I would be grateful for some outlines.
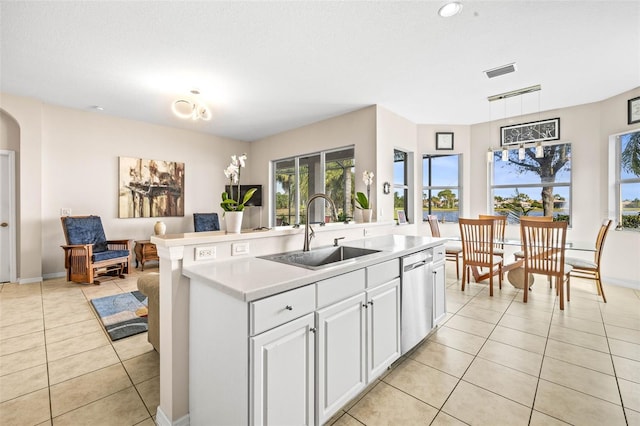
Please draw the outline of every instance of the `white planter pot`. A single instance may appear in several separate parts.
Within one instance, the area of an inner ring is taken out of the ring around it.
[[[370,222],[372,221],[373,209],[362,209],[362,216],[363,222]]]
[[[228,211],[224,213],[225,227],[226,225],[226,232],[229,233],[240,234],[241,230],[243,215],[243,211]]]

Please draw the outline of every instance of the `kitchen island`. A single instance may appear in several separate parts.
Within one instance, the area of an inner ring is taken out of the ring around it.
[[[385,235],[344,242],[345,246],[378,251],[357,258],[314,269],[281,263],[258,257],[247,257],[184,266],[182,273],[190,279],[189,314],[189,414],[191,425],[266,424],[321,424],[384,372],[401,354],[401,257],[424,251],[432,254],[427,274],[433,294],[429,323],[431,327],[444,316],[444,240],[437,238],[397,235]]]

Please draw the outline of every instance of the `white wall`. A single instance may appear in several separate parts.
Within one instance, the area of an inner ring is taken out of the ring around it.
[[[376,164],[375,135],[376,121],[376,107],[372,106],[353,112],[305,126],[256,141],[251,143],[251,157],[249,161],[252,172],[252,183],[263,185],[263,225],[270,223],[269,219],[270,211],[266,203],[270,203],[273,196],[273,189],[270,182],[271,178],[271,161],[324,150],[353,145],[355,150],[355,183],[356,191],[366,192],[366,188],[360,177],[363,170],[375,170]],[[257,221],[252,218],[252,224]],[[374,193],[372,199],[375,204]]]
[[[375,150],[377,154],[376,166],[377,165],[376,175],[374,183],[376,196],[379,201],[376,205],[376,212],[378,220],[393,220],[394,214],[393,197],[393,167],[394,149],[399,149],[410,154],[408,177],[414,188],[413,195],[417,195],[419,190],[417,181],[421,180],[421,162],[419,158],[417,139],[417,128],[416,124],[382,107],[377,107],[377,133]],[[409,201],[408,219],[412,224],[398,227],[396,231],[404,233],[416,233],[416,218],[420,217],[420,203]],[[391,194],[383,194],[382,186],[385,181],[391,183]],[[421,197],[413,199],[421,200]]]
[[[22,216],[20,246],[21,269],[19,273],[21,280],[58,275],[65,272],[61,247],[64,242],[60,220],[60,208],[70,208],[73,215],[95,214],[101,216],[107,238],[148,239],[152,233],[155,221],[162,220],[167,224],[167,233],[193,232],[192,212],[223,212],[219,206],[220,196],[227,182],[222,170],[228,165],[231,155],[249,151],[251,144],[201,133],[118,118],[101,113],[69,109],[2,95],[2,108],[18,122],[21,133],[20,152],[22,176],[20,212]],[[185,217],[118,219],[118,160],[121,156],[185,162]],[[32,127],[37,127],[39,141],[29,144],[24,137],[33,131]],[[24,120],[31,111],[37,119]],[[37,241],[31,241],[33,233],[37,234]],[[33,197],[29,186],[33,186]]]
[[[640,127],[627,125],[626,100],[640,95],[640,87],[605,101],[520,116],[507,120],[496,120],[491,123],[492,128],[486,123],[471,126],[471,139],[469,155],[465,160],[465,172],[469,173],[471,181],[467,199],[471,208],[463,213],[469,217],[475,217],[479,214],[487,211],[487,196],[488,190],[486,154],[488,146],[499,147],[499,126],[516,123],[522,123],[550,118],[560,117],[560,142],[572,143],[572,226],[567,235],[568,240],[595,242],[600,224],[608,215],[607,169],[608,165],[608,140],[610,134],[631,131]],[[608,282],[640,287],[640,233],[629,231],[612,231],[607,236],[602,263],[602,274]],[[506,233],[517,238],[520,232],[517,226],[509,226]],[[443,235],[450,235],[458,230],[451,227],[442,227]],[[592,254],[573,252],[571,256],[592,258]],[[496,139],[491,145],[487,141],[487,135],[491,135]]]
[[[267,225],[271,195],[270,168],[272,160],[354,144],[356,155],[356,191],[365,191],[360,175],[363,170],[376,170],[372,199],[379,221],[392,220],[392,196],[382,194],[382,182],[392,182],[392,155],[394,146],[414,153],[413,178],[416,198],[412,218],[420,217],[422,154],[435,152],[435,131],[453,131],[455,135],[454,152],[463,153],[463,216],[474,217],[487,210],[487,182],[486,151],[488,146],[498,147],[499,126],[507,124],[505,119],[470,126],[415,124],[379,106],[373,106],[249,143],[241,142],[204,134],[116,118],[99,113],[75,110],[46,105],[35,100],[3,94],[0,98],[0,108],[19,124],[19,207],[20,221],[19,240],[19,275],[26,280],[63,272],[62,253],[59,247],[63,240],[59,217],[59,208],[71,208],[73,214],[98,214],[102,216],[108,237],[148,238],[156,219],[117,219],[117,169],[119,156],[141,157],[185,162],[185,218],[164,218],[169,233],[192,231],[191,213],[198,211],[216,211],[220,213],[219,198],[226,182],[222,171],[228,163],[230,155],[247,152],[249,157],[242,183],[263,184],[265,207],[262,211],[262,226]],[[594,241],[600,222],[608,213],[607,163],[609,135],[640,128],[626,124],[627,100],[640,95],[640,87],[601,102],[516,117],[514,122],[524,122],[560,116],[561,141],[571,142],[573,149],[573,224],[569,239]],[[603,272],[608,281],[640,286],[640,233],[611,231],[604,251]],[[400,233],[415,232],[421,235],[430,235],[426,225],[419,223],[410,227],[396,228]],[[244,226],[258,226],[260,209],[248,210]],[[445,225],[441,226],[442,235],[458,234],[457,225]],[[2,130],[0,144],[6,150],[8,132]],[[517,235],[517,227],[510,227],[508,234]],[[0,119],[6,122],[8,116],[2,113]]]

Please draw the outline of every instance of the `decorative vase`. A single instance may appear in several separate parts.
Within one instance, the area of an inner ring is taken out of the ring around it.
[[[224,215],[225,220],[226,232],[231,233],[240,234],[241,230],[243,215],[243,211],[226,211]]]
[[[371,222],[372,220],[373,209],[362,209],[362,214],[363,222]]]
[[[166,231],[166,225],[165,223],[161,221],[157,221],[154,226],[154,234],[157,235],[164,235]]]

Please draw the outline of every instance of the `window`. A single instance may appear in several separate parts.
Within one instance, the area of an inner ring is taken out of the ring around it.
[[[408,153],[398,150],[394,150],[393,186],[394,194],[394,219],[397,219],[397,210],[403,210],[409,220],[408,213],[408,192],[409,188],[408,183]]]
[[[640,132],[635,132],[622,135],[617,138],[616,150],[617,158],[617,170],[616,189],[618,201],[616,211],[619,223],[623,229],[627,229],[640,230]]]
[[[553,216],[555,220],[566,220],[570,222],[571,208],[571,144],[544,145],[544,156],[536,159],[535,152],[535,147],[525,148],[524,159],[520,160],[517,148],[508,151],[508,161],[500,161],[500,151],[494,152],[494,161],[488,165],[493,166],[492,181],[490,191],[491,198],[493,202],[491,207],[496,214],[503,214],[507,216],[509,223],[519,223],[519,216]]]
[[[450,155],[427,155],[423,156],[422,220],[427,221],[427,215],[437,215],[439,222],[458,222],[460,207],[460,187],[459,187],[461,164],[461,154],[454,154]]]
[[[304,223],[306,215],[306,207],[309,196],[318,193],[324,193],[333,200],[338,211],[338,220],[343,221],[353,217],[355,183],[354,174],[355,163],[354,148],[350,147],[273,161],[273,172],[274,198],[272,204],[273,226],[283,226]],[[325,209],[324,203],[317,201],[310,206],[309,217],[309,222],[331,222],[331,215],[330,208]]]

